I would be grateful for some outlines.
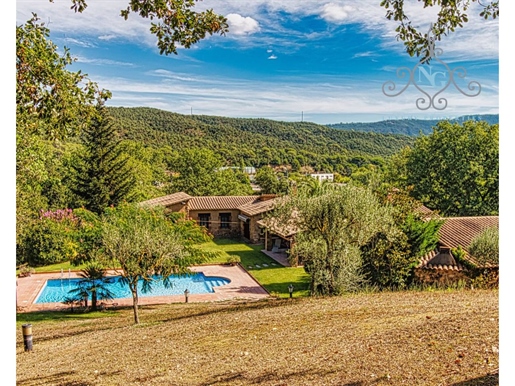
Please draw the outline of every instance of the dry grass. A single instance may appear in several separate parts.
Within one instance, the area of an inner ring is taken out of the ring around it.
[[[62,318],[58,320],[33,321],[33,352],[25,352],[20,324],[30,320],[18,314],[17,339],[17,385],[66,385],[70,386],[113,385],[334,385],[354,386],[375,385],[498,385],[499,347],[498,291],[467,291],[416,292],[363,294],[334,298],[275,299],[250,303],[176,304],[143,307],[140,316],[143,324],[133,326],[131,309],[117,310],[114,315],[97,318]]]

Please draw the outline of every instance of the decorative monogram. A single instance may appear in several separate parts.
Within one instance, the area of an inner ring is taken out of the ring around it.
[[[435,38],[432,32],[432,23],[427,35],[429,50],[429,56],[421,60],[411,69],[407,67],[401,67],[397,69],[396,74],[398,79],[402,79],[409,76],[408,82],[400,91],[396,92],[397,85],[392,81],[388,81],[383,84],[382,89],[384,95],[390,97],[395,97],[401,94],[412,84],[424,95],[416,99],[416,105],[419,110],[427,110],[432,107],[436,110],[444,110],[448,105],[447,99],[440,95],[452,84],[462,94],[468,97],[475,97],[479,95],[481,91],[481,86],[479,82],[475,81],[470,81],[467,86],[469,93],[463,90],[456,82],[456,77],[463,79],[468,74],[464,67],[458,67],[451,69],[448,64],[441,60],[439,57],[444,51],[439,48],[435,48]],[[432,95],[421,87],[421,75],[425,78],[433,88],[438,86],[437,80],[440,80],[440,89]],[[433,67],[428,65],[430,61],[434,61],[444,66],[445,71],[433,71]],[[414,78],[417,71],[419,76],[418,81]],[[427,68],[422,66],[427,64]]]

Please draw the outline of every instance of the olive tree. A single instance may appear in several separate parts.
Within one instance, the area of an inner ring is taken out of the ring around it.
[[[377,233],[392,225],[393,220],[388,205],[382,205],[374,194],[368,189],[347,185],[324,184],[313,193],[312,189],[301,187],[286,200],[278,206],[274,214],[279,219],[278,223],[296,227],[298,231],[295,237],[294,253],[302,258],[305,270],[311,277],[310,289],[312,295],[333,295],[356,290],[364,283],[360,248],[364,245]]]
[[[166,287],[173,285],[172,274],[189,274],[189,266],[203,261],[207,255],[197,248],[195,243],[208,240],[207,234],[199,227],[189,221],[179,219],[175,221],[170,220],[165,214],[163,210],[158,208],[150,209],[128,204],[123,204],[115,208],[108,208],[103,217],[102,241],[103,253],[102,261],[103,265],[119,272],[123,281],[128,285],[132,295],[135,324],[139,324],[138,303],[138,283],[142,282],[142,292],[151,291],[153,283],[161,279]]]
[[[487,264],[491,264],[495,265],[499,264],[499,227],[489,227],[483,231],[475,238],[472,241],[468,248],[470,254],[476,258],[480,263]]]

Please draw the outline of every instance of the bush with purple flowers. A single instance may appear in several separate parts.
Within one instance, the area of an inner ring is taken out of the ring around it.
[[[91,252],[99,242],[98,237],[100,231],[98,217],[94,214],[84,209],[59,209],[54,211],[48,210],[41,210],[39,219],[30,226],[21,238],[17,250],[17,257],[18,263],[27,263],[32,266],[38,266],[69,261],[78,264],[88,260]]]

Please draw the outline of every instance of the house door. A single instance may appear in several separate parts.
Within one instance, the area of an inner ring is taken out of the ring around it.
[[[246,239],[250,239],[250,221],[243,223],[243,235]]]

